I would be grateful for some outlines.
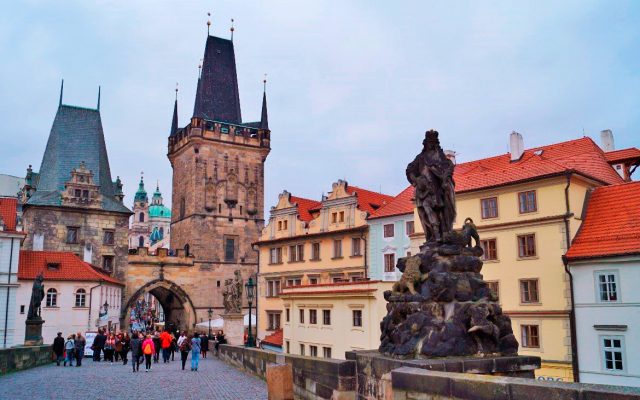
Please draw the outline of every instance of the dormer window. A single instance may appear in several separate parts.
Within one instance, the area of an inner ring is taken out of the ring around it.
[[[60,268],[60,263],[53,262],[49,262],[48,264],[47,262],[47,269],[53,271],[58,271]]]
[[[89,197],[89,190],[82,190],[82,198],[84,199],[88,199]]]
[[[74,192],[75,197],[80,198],[81,196],[81,190],[79,189],[75,189]]]

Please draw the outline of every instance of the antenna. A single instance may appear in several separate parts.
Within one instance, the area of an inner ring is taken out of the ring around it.
[[[231,21],[231,25],[230,29],[231,35],[231,41],[233,41],[234,29],[235,31],[234,24],[234,20],[232,17]]]
[[[210,35],[209,33],[211,24],[211,20],[210,19],[211,14],[209,11],[207,14],[209,18],[208,17],[207,24],[207,33],[208,37]]]

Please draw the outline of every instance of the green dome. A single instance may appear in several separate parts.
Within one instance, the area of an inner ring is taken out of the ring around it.
[[[149,217],[171,218],[171,210],[168,208],[162,205],[151,205],[149,208]]]
[[[136,202],[148,202],[147,192],[146,191],[144,187],[144,184],[142,176],[141,179],[139,183],[139,187],[136,193],[134,198]]]

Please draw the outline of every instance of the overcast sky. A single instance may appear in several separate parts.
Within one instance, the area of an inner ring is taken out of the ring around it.
[[[582,137],[584,133],[599,142],[599,130],[612,128],[617,148],[640,146],[640,2],[618,1],[449,2],[417,1],[174,1],[34,1],[8,2],[0,15],[0,172],[23,176],[29,163],[38,171],[58,102],[60,79],[65,78],[64,103],[89,107],[96,106],[98,84],[102,86],[101,112],[113,179],[119,174],[125,184],[125,203],[130,206],[142,170],[150,193],[158,179],[166,200],[170,200],[171,168],[166,155],[176,81],[180,83],[179,100],[180,126],[184,126],[192,114],[198,65],[205,48],[207,11],[212,11],[212,35],[229,38],[230,18],[235,18],[235,47],[243,120],[259,120],[263,73],[268,73],[267,91],[272,150],[266,164],[266,209],[275,204],[283,188],[297,195],[317,199],[342,177],[351,184],[395,195],[405,187],[404,167],[419,150],[425,129],[439,129],[443,148],[456,150],[460,162],[506,153],[511,130],[523,133],[526,148]]]

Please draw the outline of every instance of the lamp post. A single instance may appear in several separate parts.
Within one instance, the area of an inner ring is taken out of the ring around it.
[[[254,338],[252,332],[252,317],[251,312],[253,300],[254,300],[256,284],[254,282],[252,277],[249,277],[248,281],[245,285],[249,309],[249,331],[248,333],[246,347],[255,347]]]
[[[210,338],[211,336],[211,320],[213,312],[212,308],[209,308],[208,311],[209,322],[208,323],[208,332]]]

